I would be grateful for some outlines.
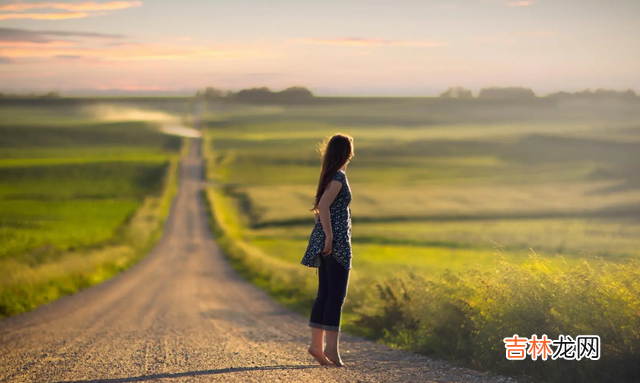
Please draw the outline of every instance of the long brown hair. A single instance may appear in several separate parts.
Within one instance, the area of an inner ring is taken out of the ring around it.
[[[337,172],[340,169],[353,157],[354,153],[353,142],[353,138],[347,135],[339,133],[325,139],[320,146],[319,150],[322,155],[322,163],[321,172],[315,198],[315,203],[312,211],[317,211],[320,200],[322,195]]]

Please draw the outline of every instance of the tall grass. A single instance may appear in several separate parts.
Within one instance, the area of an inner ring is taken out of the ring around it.
[[[530,378],[542,382],[594,383],[607,381],[636,382],[640,379],[640,291],[640,262],[634,259],[623,263],[599,262],[585,262],[568,269],[555,268],[546,260],[534,254],[528,262],[520,265],[502,261],[492,268],[481,271],[473,269],[459,272],[446,272],[432,278],[415,275],[392,279],[376,284],[355,274],[350,283],[348,304],[345,308],[346,329],[391,345],[463,363],[478,368]],[[303,266],[272,258],[249,244],[244,237],[242,218],[232,197],[225,195],[221,188],[207,189],[206,198],[211,207],[211,217],[216,236],[237,270],[280,301],[300,311],[308,311],[315,294],[315,275]],[[527,337],[545,334],[554,340],[560,335],[600,335],[601,342],[601,360],[558,361],[510,361],[506,359],[503,339],[514,334]]]

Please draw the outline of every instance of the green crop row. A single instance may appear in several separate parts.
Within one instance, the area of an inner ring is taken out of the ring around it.
[[[0,262],[0,317],[14,315],[30,310],[40,305],[99,283],[130,267],[149,251],[159,238],[173,198],[176,193],[179,159],[174,156],[166,166],[162,164],[157,193],[151,193],[141,199],[142,203],[130,198],[97,200],[93,199],[85,200],[70,199],[57,201],[11,200],[0,201],[3,208],[0,234],[13,240],[3,242],[2,251],[18,255],[7,257]],[[56,218],[47,223],[46,214]],[[21,210],[21,204],[29,208]],[[17,217],[12,224],[11,216]],[[45,244],[34,247],[34,243]],[[32,249],[25,252],[17,250]]]

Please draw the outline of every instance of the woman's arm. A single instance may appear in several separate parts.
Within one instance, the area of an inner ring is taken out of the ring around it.
[[[323,229],[325,233],[326,240],[325,241],[325,247],[322,253],[327,256],[332,253],[333,235],[330,217],[330,207],[342,187],[342,183],[338,181],[333,180],[323,194],[318,205],[319,214]]]

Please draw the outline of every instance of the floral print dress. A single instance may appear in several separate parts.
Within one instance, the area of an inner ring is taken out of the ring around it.
[[[351,213],[350,204],[352,197],[350,188],[344,171],[339,170],[332,179],[342,183],[342,187],[330,207],[330,217],[334,240],[333,241],[333,251],[332,255],[345,269],[350,270],[351,266],[352,251],[351,246]],[[324,248],[326,236],[320,220],[319,219],[312,231],[307,249],[301,263],[306,266],[315,268],[320,267],[320,257]]]

